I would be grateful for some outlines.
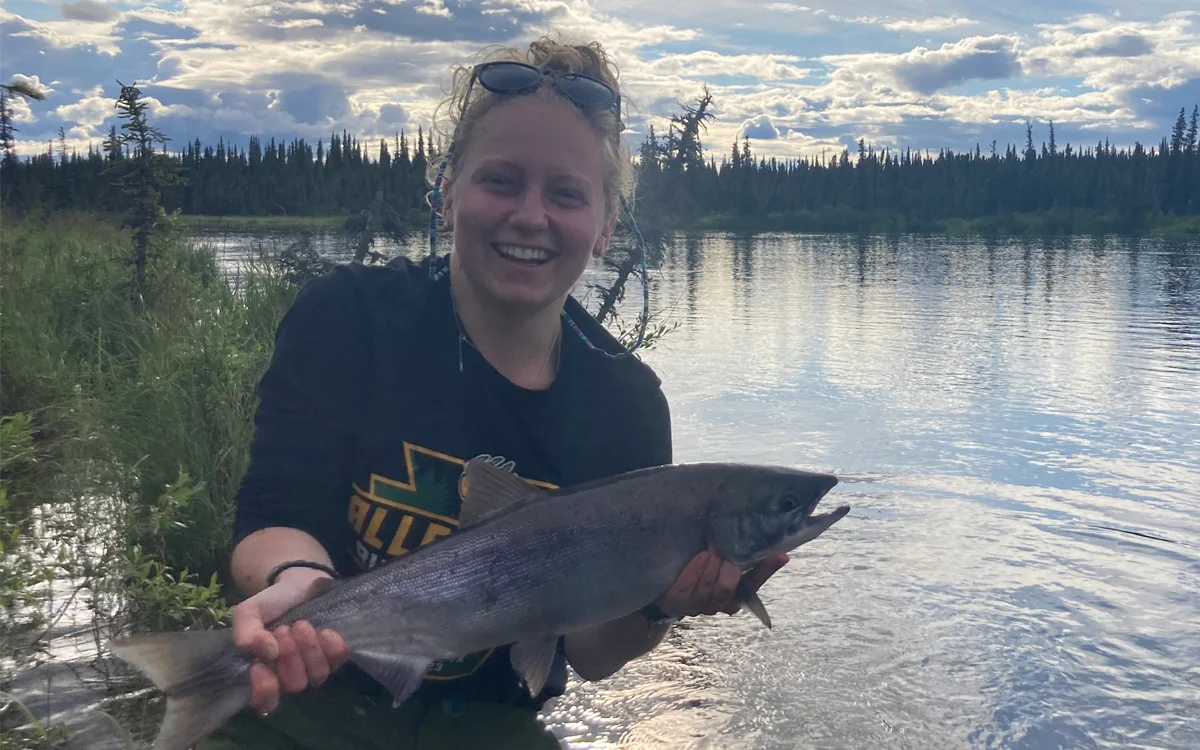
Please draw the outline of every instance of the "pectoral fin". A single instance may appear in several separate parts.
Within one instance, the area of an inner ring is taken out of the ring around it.
[[[750,591],[745,586],[744,579],[740,582],[734,597],[740,602],[743,608],[748,610],[754,614],[768,629],[772,628],[771,619],[763,602],[756,591]]]
[[[553,664],[557,649],[558,636],[549,635],[538,638],[529,639],[515,643],[510,648],[510,659],[513,667],[524,680],[532,697],[540,693],[548,678]]]
[[[754,614],[768,629],[772,628],[771,619],[766,609],[765,605],[757,593],[753,593],[743,602],[743,606]]]
[[[431,663],[428,659],[417,657],[407,657],[395,654],[360,651],[352,651],[348,658],[390,691],[393,697],[393,707],[398,706],[408,699],[421,684]]]

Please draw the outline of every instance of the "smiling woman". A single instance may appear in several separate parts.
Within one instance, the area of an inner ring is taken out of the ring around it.
[[[554,747],[558,743],[536,718],[544,702],[566,691],[568,665],[586,680],[601,680],[655,647],[678,617],[738,611],[733,591],[753,592],[787,560],[780,554],[748,572],[705,551],[694,558],[649,608],[560,637],[537,659],[550,670],[543,684],[527,685],[528,654],[503,644],[474,655],[392,654],[400,671],[408,658],[436,659],[413,696],[394,709],[388,689],[356,665],[354,640],[303,622],[290,627],[273,625],[282,613],[321,590],[320,578],[353,575],[456,532],[462,505],[463,465],[481,455],[537,487],[573,485],[672,461],[670,415],[657,375],[615,340],[569,293],[590,261],[606,253],[632,167],[620,144],[621,100],[617,78],[600,44],[568,45],[542,38],[524,50],[500,49],[479,65],[458,67],[447,103],[450,149],[431,172],[432,205],[454,238],[448,257],[429,256],[419,264],[402,258],[384,266],[344,265],[306,286],[281,324],[271,365],[263,378],[250,465],[239,492],[232,570],[247,599],[234,610],[233,637],[240,650],[261,660],[250,669],[252,711],[224,720],[219,709],[180,701],[161,732],[183,743],[197,727],[225,722],[199,749],[252,748]],[[462,583],[447,569],[446,590]]]

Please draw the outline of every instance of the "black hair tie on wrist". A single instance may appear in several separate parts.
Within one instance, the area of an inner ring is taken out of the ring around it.
[[[275,584],[277,576],[287,569],[297,567],[311,568],[325,572],[335,579],[340,577],[335,569],[317,562],[304,560],[294,560],[281,563],[273,568],[268,574],[266,578],[266,584],[268,587]]]

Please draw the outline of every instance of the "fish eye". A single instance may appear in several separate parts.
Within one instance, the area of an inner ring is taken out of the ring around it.
[[[795,496],[789,494],[782,497],[779,504],[779,508],[781,512],[790,512],[796,509],[799,505],[799,503]]]

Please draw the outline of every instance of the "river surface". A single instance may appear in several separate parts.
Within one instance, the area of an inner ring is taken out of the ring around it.
[[[691,620],[650,656],[600,684],[577,684],[545,713],[556,734],[570,747],[777,748],[1200,748],[1200,241],[1089,239],[988,241],[938,238],[707,234],[675,237],[662,267],[653,274],[652,307],[679,327],[644,357],[662,376],[673,413],[676,459],[770,462],[835,473],[843,479],[824,503],[853,505],[851,514],[805,548],[762,589],[775,626],[769,631],[747,614]]]
[[[838,474],[842,481],[822,505],[851,504],[851,514],[799,551],[761,592],[775,624],[769,631],[748,614],[688,620],[655,652],[602,683],[578,683],[544,711],[548,723],[567,748],[1200,748],[1200,241],[1070,239],[1046,241],[712,233],[675,237],[652,283],[653,310],[680,326],[643,356],[661,376],[671,404],[677,461],[738,460],[784,464]],[[234,269],[256,237],[226,232],[213,239]],[[346,246],[330,236],[317,237],[322,252],[342,256]],[[631,288],[623,314],[632,319],[641,295]],[[287,232],[266,236],[268,250],[288,244]],[[423,253],[418,240],[396,252]]]

